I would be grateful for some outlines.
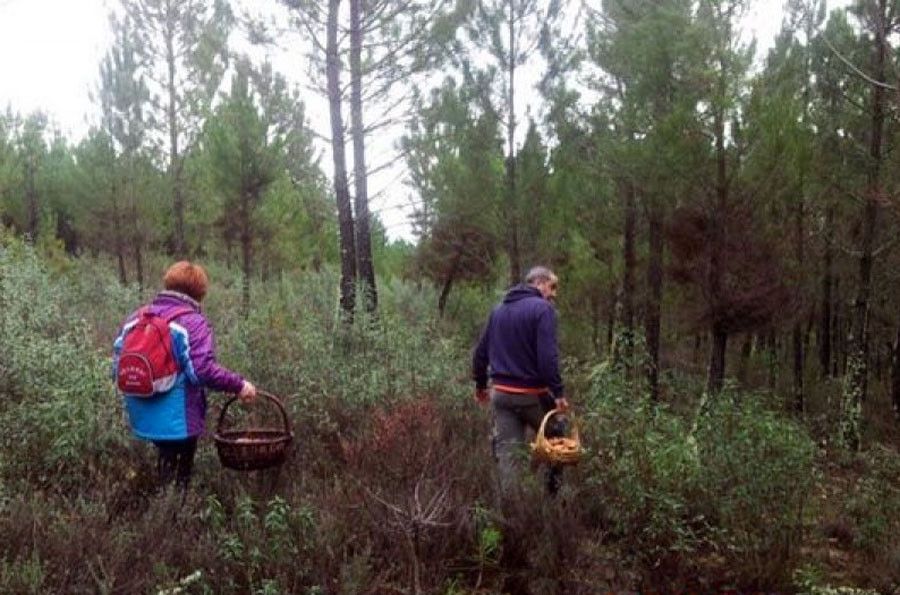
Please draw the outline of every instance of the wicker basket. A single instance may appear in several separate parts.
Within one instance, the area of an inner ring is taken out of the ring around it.
[[[545,432],[548,421],[552,416],[563,413],[560,409],[555,409],[548,412],[543,419],[534,440],[531,444],[532,455],[536,460],[557,465],[572,465],[579,462],[583,453],[577,424],[573,417],[570,436],[555,438],[546,438]]]
[[[282,428],[273,428],[223,429],[223,425],[228,409],[239,397],[233,397],[227,401],[220,414],[214,439],[220,461],[224,467],[242,471],[263,469],[281,465],[286,459],[293,436],[285,409],[280,399],[264,391],[257,392],[274,404],[279,410],[283,424]]]

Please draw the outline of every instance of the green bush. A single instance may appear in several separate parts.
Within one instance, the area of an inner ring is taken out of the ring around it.
[[[786,580],[799,545],[803,507],[811,490],[814,444],[802,428],[764,408],[757,396],[728,390],[710,400],[697,419],[682,417],[662,405],[654,406],[645,398],[633,397],[621,369],[604,363],[592,372],[584,424],[587,443],[596,447],[596,456],[589,461],[589,480],[603,507],[602,513],[616,534],[660,572],[685,573],[696,571],[685,567],[705,559],[739,571],[742,583],[775,586]]]
[[[24,478],[61,489],[74,485],[106,463],[110,452],[123,444],[121,413],[110,379],[110,357],[93,346],[93,338],[84,320],[62,309],[68,298],[65,284],[48,272],[32,249],[21,242],[6,238],[0,250],[0,367],[3,375],[0,390],[7,395],[0,403],[0,427],[4,428],[0,444],[0,474],[11,481]]]
[[[378,318],[373,319],[359,313],[349,326],[340,322],[336,306],[337,277],[329,270],[322,273],[308,273],[297,279],[286,278],[268,283],[253,299],[253,308],[246,318],[223,308],[227,295],[210,295],[210,310],[222,344],[227,345],[221,354],[224,363],[232,365],[257,381],[261,387],[293,397],[290,401],[302,404],[316,399],[333,398],[349,403],[368,404],[387,398],[445,392],[460,375],[461,354],[451,341],[441,336],[433,326],[434,314],[428,314],[430,292],[415,292],[400,284],[386,284],[380,288],[381,307]]]
[[[724,531],[719,546],[724,557],[749,583],[770,586],[789,576],[801,543],[804,512],[812,492],[815,445],[803,427],[763,406],[765,397],[727,390],[714,399],[698,427],[697,440],[704,495],[705,515]]]
[[[857,527],[855,545],[863,550],[871,557],[888,559],[892,556],[900,557],[900,549],[897,544],[897,536],[900,532],[900,487],[896,481],[900,476],[900,456],[896,451],[883,447],[876,447],[862,455],[864,463],[865,471],[858,479],[844,506],[846,514],[852,519]],[[900,580],[900,568],[895,572]]]
[[[598,491],[604,514],[615,534],[633,544],[647,561],[655,565],[672,552],[683,554],[699,550],[703,543],[702,521],[691,507],[701,497],[700,482],[701,472],[695,449],[688,439],[688,428],[682,420],[662,409],[655,411],[646,399],[633,398],[621,368],[601,363],[592,373],[583,422],[586,443],[596,449],[596,456],[589,459],[589,481]]]

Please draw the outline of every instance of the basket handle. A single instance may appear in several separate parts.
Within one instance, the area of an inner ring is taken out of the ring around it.
[[[579,442],[580,438],[578,424],[574,415],[569,411],[565,411],[555,408],[545,414],[538,430],[537,437],[546,440],[545,433],[546,424],[550,418],[554,415],[565,413],[569,414],[571,420],[572,428],[571,432],[572,438]]]
[[[290,433],[290,423],[286,412],[281,400],[276,396],[261,389],[257,389],[257,394],[261,395],[276,405],[282,418],[285,433]],[[216,430],[217,435],[221,433],[224,420],[228,409],[233,403],[239,399],[238,395],[233,395],[226,403],[223,407],[219,417]]]

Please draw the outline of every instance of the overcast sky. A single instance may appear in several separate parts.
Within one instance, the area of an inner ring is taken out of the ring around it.
[[[97,84],[99,63],[111,40],[107,16],[110,6],[117,5],[115,0],[0,0],[0,110],[10,105],[15,112],[26,113],[42,108],[69,138],[76,141],[83,137],[90,124],[96,121],[98,110],[91,102],[89,93]],[[746,21],[747,32],[758,38],[758,56],[763,56],[780,26],[783,0],[755,0]],[[405,224],[406,210],[390,204],[408,200],[408,189],[401,192],[381,193],[372,208],[380,211],[392,237],[409,237],[409,226]],[[327,133],[327,117],[325,113],[312,117],[314,128],[321,128],[320,132]],[[849,0],[829,0],[829,7],[846,4]],[[327,169],[331,159],[322,159],[323,164]],[[382,185],[395,184],[395,176]],[[318,109],[312,104],[311,111]]]

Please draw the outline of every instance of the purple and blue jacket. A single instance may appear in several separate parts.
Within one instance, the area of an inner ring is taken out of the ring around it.
[[[187,295],[169,290],[159,293],[149,305],[150,312],[163,318],[176,310],[188,308],[194,311],[176,316],[169,326],[173,342],[173,352],[178,362],[179,372],[174,386],[168,391],[149,398],[124,395],[124,402],[134,436],[147,440],[179,440],[204,434],[207,404],[205,388],[236,394],[241,390],[244,380],[242,376],[219,365],[216,360],[213,332],[198,303]],[[137,310],[126,319],[114,343],[113,354],[113,379],[115,376],[125,335],[136,322]]]
[[[477,388],[487,388],[488,367],[493,384],[529,389],[547,388],[554,398],[563,398],[564,388],[559,369],[556,311],[552,304],[543,297],[537,288],[526,285],[517,285],[508,291],[502,302],[494,308],[473,354],[472,369]]]

